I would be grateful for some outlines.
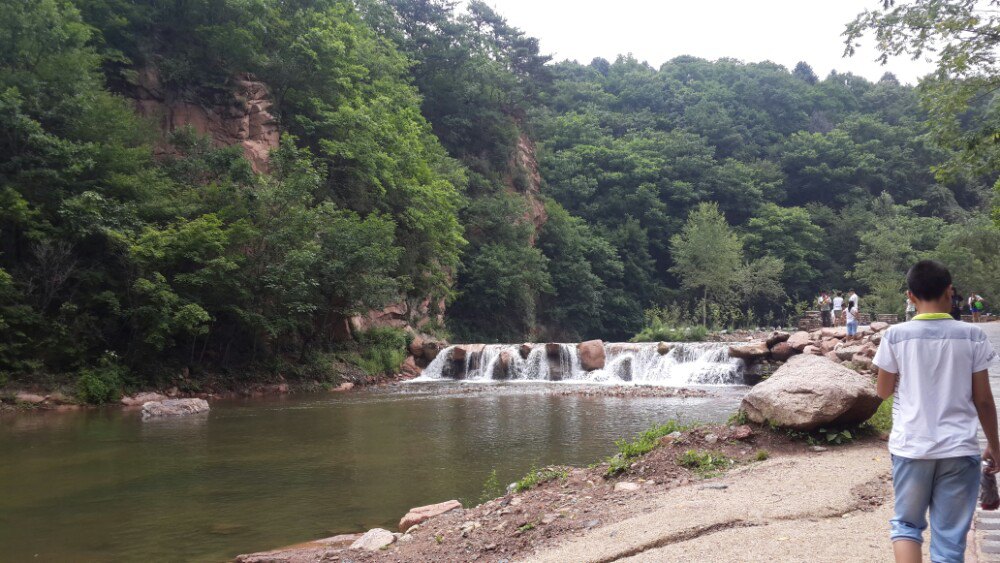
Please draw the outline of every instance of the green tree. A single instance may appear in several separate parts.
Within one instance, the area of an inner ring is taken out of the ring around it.
[[[701,203],[689,216],[680,233],[671,239],[671,249],[674,261],[673,271],[681,280],[683,288],[699,292],[702,296],[702,322],[707,325],[709,300],[722,301],[728,299],[740,278],[743,258],[743,244],[728,224],[715,203]]]

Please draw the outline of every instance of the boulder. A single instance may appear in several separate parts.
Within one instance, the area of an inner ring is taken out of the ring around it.
[[[808,345],[802,350],[803,354],[819,356],[823,354],[822,353],[819,347],[814,345]]]
[[[734,428],[730,438],[736,440],[742,441],[748,439],[753,436],[753,431],[751,427],[747,425],[741,425]]]
[[[766,358],[770,351],[765,342],[758,342],[740,346],[731,346],[729,349],[729,355],[732,357],[742,359],[748,363],[752,363],[760,360]]]
[[[335,392],[346,392],[352,390],[355,385],[353,382],[343,382],[337,387],[332,390]]]
[[[523,343],[519,348],[519,353],[522,359],[527,359],[533,349],[532,344],[528,343]]]
[[[889,328],[889,323],[876,321],[869,324],[869,328],[874,332],[881,332]]]
[[[412,356],[408,356],[400,368],[400,373],[408,377],[419,377],[423,371],[416,364],[415,358]]]
[[[47,397],[41,395],[25,392],[18,392],[14,395],[17,402],[31,404],[36,405],[44,403]]]
[[[871,369],[873,364],[872,359],[868,357],[861,353],[858,353],[851,357],[851,361],[856,368],[867,370]]]
[[[546,355],[551,358],[556,358],[560,357],[561,353],[561,345],[556,343],[547,343],[545,345]]]
[[[151,392],[144,392],[131,396],[121,397],[120,403],[126,406],[141,406],[148,402],[158,402],[166,400],[168,397],[159,393]]]
[[[665,355],[669,353],[673,350],[673,345],[669,344],[665,342],[659,342],[657,345],[657,352],[661,355]]]
[[[412,527],[422,523],[432,518],[453,510],[462,508],[461,503],[457,500],[451,500],[441,503],[413,508],[402,518],[399,524],[399,530],[404,533]]]
[[[457,362],[464,362],[475,354],[478,353],[482,353],[485,348],[485,344],[469,344],[465,345],[461,345],[455,346],[452,350],[450,359]]]
[[[234,559],[235,563],[284,563],[327,560],[327,557],[332,555],[331,551],[345,549],[362,537],[361,533],[340,535],[299,544],[277,550],[248,554],[239,555]]]
[[[422,346],[422,357],[429,361],[433,361],[442,350],[446,347],[444,343],[431,341],[429,342],[424,342]]]
[[[144,403],[142,407],[142,416],[143,420],[156,417],[160,417],[181,416],[200,413],[209,411],[209,405],[206,400],[197,398],[191,398],[187,399],[169,399],[161,401],[152,401]]]
[[[792,334],[782,331],[773,331],[766,341],[768,347],[771,348],[780,343],[788,341]]]
[[[835,350],[841,341],[835,338],[824,338],[819,344],[820,353],[825,354]]]
[[[838,363],[842,363],[840,359],[835,351],[827,352],[827,353],[822,355],[825,357],[830,360]]]
[[[838,348],[835,352],[836,356],[839,361],[850,361],[855,354],[859,353],[862,349],[862,347],[858,345],[854,345],[850,346],[842,346]]]
[[[376,528],[368,531],[350,545],[350,550],[355,550],[378,551],[390,545],[396,541],[395,535],[386,529]]]
[[[868,337],[868,341],[875,345],[879,345],[882,339],[882,333],[876,333]]]
[[[591,340],[578,344],[578,353],[582,369],[586,371],[593,371],[605,368],[605,352],[603,340]]]
[[[492,375],[492,379],[507,379],[510,374],[510,368],[513,360],[511,352],[505,350],[500,353],[498,360],[495,365],[493,374]]]
[[[877,352],[878,346],[870,343],[865,343],[861,348],[860,353],[869,358],[874,358]]]
[[[416,358],[423,358],[423,348],[425,341],[421,336],[415,335],[408,347],[410,354]]]
[[[881,402],[875,391],[875,387],[871,379],[826,358],[809,355],[800,355],[792,358],[768,379],[758,384],[744,397],[741,407],[751,421],[758,423],[771,423],[781,427],[799,430],[812,430],[829,425],[846,425],[859,424],[872,416]]]
[[[772,359],[776,361],[786,361],[799,352],[787,342],[781,342],[772,347],[770,351]]]
[[[821,338],[831,338],[842,339],[847,336],[847,331],[846,327],[829,327],[821,329],[820,334]]]
[[[808,332],[800,331],[791,335],[789,339],[785,342],[797,351],[802,352],[806,346],[810,345],[812,341]]]

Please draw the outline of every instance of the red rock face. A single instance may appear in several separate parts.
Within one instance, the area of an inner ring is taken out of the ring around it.
[[[521,194],[525,197],[528,208],[524,218],[535,227],[530,239],[532,246],[540,230],[548,218],[544,204],[540,197],[541,177],[536,158],[536,148],[534,143],[525,133],[521,133],[508,165],[508,171],[506,183],[509,190]]]
[[[256,172],[264,172],[268,170],[269,151],[278,146],[280,134],[278,123],[268,111],[272,105],[267,86],[248,75],[244,75],[235,80],[231,99],[220,105],[205,105],[178,98],[165,90],[162,86],[156,69],[148,67],[138,72],[138,84],[133,95],[136,108],[139,114],[157,122],[164,135],[164,141],[156,147],[157,154],[162,156],[171,154],[172,150],[166,142],[166,135],[189,126],[201,135],[209,135],[215,145],[219,147],[241,145],[247,158]]]

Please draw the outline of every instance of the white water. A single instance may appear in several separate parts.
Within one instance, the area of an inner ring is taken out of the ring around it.
[[[656,343],[637,344],[605,344],[605,368],[589,372],[583,371],[575,344],[559,344],[558,358],[548,358],[544,344],[536,344],[527,358],[521,358],[519,346],[500,344],[484,346],[481,352],[468,352],[461,364],[451,361],[455,346],[444,349],[414,382],[461,379],[482,382],[497,379],[507,379],[515,381],[559,381],[574,383],[651,385],[677,387],[692,385],[726,385],[743,384],[743,361],[729,357],[727,345],[718,343],[674,344],[670,352],[660,355]],[[509,365],[503,370],[505,358]]]

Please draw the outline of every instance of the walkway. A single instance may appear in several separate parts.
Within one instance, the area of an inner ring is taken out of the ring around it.
[[[984,511],[978,510],[974,525],[974,549],[981,562],[1000,562],[1000,511]],[[994,322],[980,325],[990,338],[995,348],[1000,352],[1000,323]],[[998,403],[1000,403],[1000,367],[995,363],[989,371],[992,389]],[[980,430],[980,443],[985,448],[985,439]]]

